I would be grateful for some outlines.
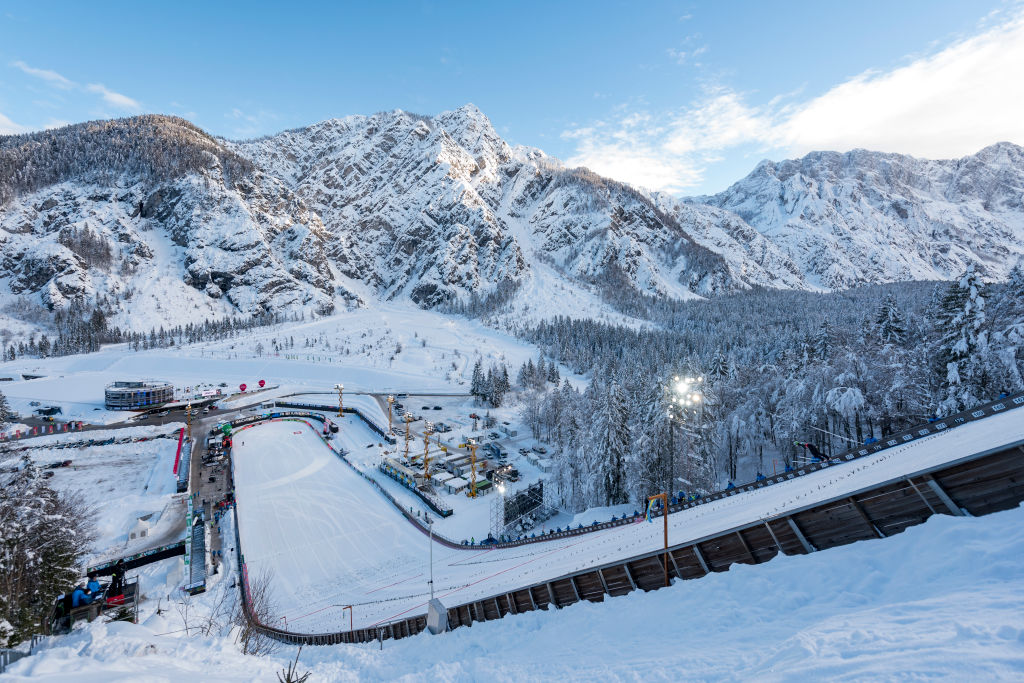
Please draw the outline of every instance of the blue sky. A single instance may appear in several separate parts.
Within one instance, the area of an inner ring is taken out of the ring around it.
[[[539,147],[559,158],[635,184],[682,194],[714,193],[746,174],[761,158],[785,158],[816,149],[870,148],[933,157],[961,156],[1001,139],[1024,144],[1024,21],[1020,3],[994,1],[817,2],[651,2],[165,3],[3,2],[0,6],[0,133],[13,133],[93,119],[152,112],[179,114],[217,135],[236,139],[264,135],[333,117],[399,108],[430,115],[473,101],[509,142]]]

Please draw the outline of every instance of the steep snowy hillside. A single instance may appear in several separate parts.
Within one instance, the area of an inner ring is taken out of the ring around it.
[[[752,174],[720,195],[684,200],[644,192],[581,169],[570,169],[536,149],[508,146],[477,107],[470,105],[431,117],[396,111],[334,119],[259,140],[233,143],[214,138],[181,118],[153,116],[93,122],[0,140],[0,320],[44,320],[50,311],[78,303],[86,309],[98,304],[114,325],[141,330],[231,314],[327,312],[382,300],[410,301],[426,309],[516,291],[507,314],[526,320],[561,314],[591,317],[610,315],[607,302],[623,288],[682,299],[728,293],[754,286],[790,289],[835,289],[868,282],[953,278],[971,261],[991,278],[1003,277],[1024,252],[1024,149],[1003,142],[959,161],[929,161],[872,152],[816,153],[795,161],[761,163]]]
[[[82,124],[60,130],[0,140],[0,155],[7,160],[31,147],[49,147],[56,151],[44,159],[69,156],[78,160],[31,184],[0,210],[0,244],[3,250],[0,277],[11,294],[53,310],[75,300],[89,304],[101,301],[115,316],[115,321],[139,328],[206,318],[234,312],[248,313],[304,307],[328,313],[334,306],[334,283],[324,251],[326,235],[319,219],[279,181],[251,168],[238,171],[224,165],[233,156],[211,139],[201,140],[222,153],[218,155],[194,143],[195,129],[182,120],[149,116],[128,120]],[[104,159],[111,140],[127,141],[129,158]],[[194,153],[200,162],[185,170],[173,162]],[[155,137],[159,144],[149,149],[141,139]]]
[[[238,153],[285,182],[319,215],[334,238],[330,252],[342,277],[364,283],[385,299],[406,296],[426,307],[495,288],[498,282],[551,278],[598,284],[613,270],[638,290],[683,298],[736,290],[754,284],[786,286],[787,282],[754,267],[748,275],[693,239],[678,221],[662,212],[642,193],[582,170],[568,170],[536,149],[510,148],[476,107],[470,105],[429,118],[398,111],[338,119],[233,147]]]
[[[847,153],[816,152],[796,160],[760,163],[750,175],[716,196],[687,199],[689,206],[708,204],[733,212],[765,236],[794,263],[810,284],[834,290],[865,283],[954,278],[971,262],[988,278],[1003,278],[1024,252],[1024,148],[1001,142],[958,160],[930,161],[902,155],[855,150]]]

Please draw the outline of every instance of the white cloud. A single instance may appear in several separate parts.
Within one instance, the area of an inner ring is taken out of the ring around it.
[[[886,73],[863,73],[790,112],[778,127],[779,140],[795,155],[815,149],[848,149],[858,147],[938,158],[965,156],[993,142],[1005,140],[1024,142],[1024,17],[1020,14],[1006,24]]]
[[[687,108],[666,112],[632,111],[619,113],[615,121],[582,126],[563,134],[563,138],[576,140],[576,150],[567,163],[586,166],[599,173],[651,189],[678,192],[699,185],[708,166],[724,158],[726,151],[746,146],[781,155],[796,156],[815,150],[846,150],[858,148],[905,153],[928,158],[947,158],[967,155],[997,141],[1024,142],[1024,14],[1019,12],[1001,25],[890,70],[865,72],[838,85],[819,96],[795,102],[795,94],[779,95],[763,105],[750,104],[746,95],[722,86],[710,88]]]
[[[84,86],[63,76],[55,71],[33,67],[20,60],[11,62],[12,66],[31,76],[42,79],[52,86],[62,90],[74,90],[83,91],[100,95],[104,102],[118,109],[133,112],[142,111],[142,106],[138,101],[126,95],[111,90],[101,83],[91,83]]]
[[[105,102],[120,109],[131,111],[140,111],[142,108],[138,102],[130,97],[110,90],[101,84],[94,83],[89,85],[85,88],[90,92],[100,94]]]
[[[229,134],[233,139],[247,139],[266,134],[278,117],[275,113],[260,109],[255,115],[235,107],[228,113],[224,115],[226,119],[237,121]]]
[[[25,132],[28,132],[29,129],[14,122],[2,113],[0,113],[0,135],[8,135],[17,134]]]
[[[11,65],[30,75],[40,78],[61,89],[73,89],[78,85],[55,71],[44,69],[34,68],[19,60],[11,63]]]

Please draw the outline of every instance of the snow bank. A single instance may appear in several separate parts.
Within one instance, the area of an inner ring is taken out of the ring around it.
[[[456,630],[442,636],[424,635],[378,645],[304,648],[299,669],[313,671],[315,680],[631,680],[880,680],[941,677],[956,680],[1020,680],[1024,669],[1024,508],[979,518],[937,517],[890,539],[866,541],[806,556],[781,557],[759,566],[737,565],[727,571],[651,593],[635,593],[599,604],[583,603],[552,612],[533,612]],[[10,680],[56,681],[161,680],[271,680],[296,650],[286,647],[270,658],[241,657],[228,638],[160,636],[146,626],[94,624],[68,637],[46,642],[39,653],[12,666]],[[160,627],[171,630],[169,617]]]

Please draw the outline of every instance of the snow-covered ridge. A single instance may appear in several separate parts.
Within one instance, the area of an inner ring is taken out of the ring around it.
[[[731,212],[758,231],[791,258],[808,283],[827,289],[839,289],[861,284],[905,280],[953,279],[972,263],[987,277],[1000,280],[1024,254],[1024,148],[1003,141],[962,159],[934,161],[857,149],[846,153],[816,152],[795,160],[761,162],[747,177],[717,195],[686,200],[693,207],[715,206]]]
[[[719,195],[681,200],[659,194],[650,195],[582,169],[569,169],[537,149],[508,146],[478,107],[468,105],[430,118],[400,110],[332,119],[258,140],[233,142],[212,138],[180,118],[151,116],[85,124],[30,135],[0,137],[0,168],[13,168],[0,209],[0,302],[18,298],[19,309],[102,302],[122,326],[146,328],[235,313],[314,311],[322,313],[381,300],[408,300],[427,308],[490,293],[509,283],[519,284],[521,305],[546,314],[583,314],[603,307],[598,296],[623,286],[647,293],[685,299],[756,287],[834,289],[863,283],[952,278],[972,262],[989,278],[1002,278],[1024,252],[1024,149],[1004,142],[957,161],[929,161],[875,152],[815,153],[798,160],[762,163],[747,177]]]

